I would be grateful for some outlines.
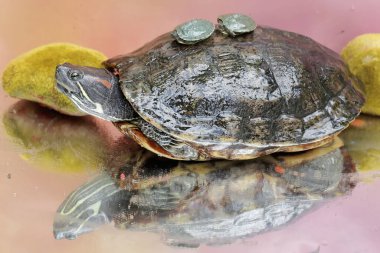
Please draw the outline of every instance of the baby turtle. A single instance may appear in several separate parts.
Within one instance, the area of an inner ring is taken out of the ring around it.
[[[180,25],[176,27],[175,31],[171,34],[176,38],[177,42],[184,44],[194,44],[206,39],[210,37],[213,33],[215,29],[214,25],[209,21],[201,19],[195,19]]]
[[[218,18],[218,27],[222,33],[228,34],[232,36],[234,36],[254,31],[257,25],[256,24],[250,17],[245,15],[239,14],[226,14],[228,15],[223,15],[219,17]]]
[[[71,99],[84,112],[112,122],[124,133],[131,137],[142,146],[164,157],[181,160],[237,159],[249,159],[275,152],[292,152],[314,148],[325,144],[345,128],[359,113],[365,99],[358,88],[358,82],[350,73],[347,67],[336,53],[307,37],[294,33],[271,28],[258,26],[253,33],[248,33],[235,37],[216,32],[208,39],[193,45],[182,45],[169,33],[163,35],[135,51],[126,55],[112,58],[104,62],[104,69],[72,65],[67,63],[58,66],[56,72],[57,88]]]

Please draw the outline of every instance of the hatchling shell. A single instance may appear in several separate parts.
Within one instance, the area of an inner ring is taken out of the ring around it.
[[[189,21],[176,27],[175,31],[172,34],[177,41],[178,42],[184,44],[194,44],[206,39],[210,37],[214,31],[215,29],[214,25],[209,21],[207,20],[199,19],[195,19],[190,21]]]
[[[256,27],[257,26],[254,20],[250,17],[245,15],[239,14],[228,14],[220,16],[218,18],[219,29],[224,33],[228,34],[232,36],[235,36],[240,34],[252,32]]]

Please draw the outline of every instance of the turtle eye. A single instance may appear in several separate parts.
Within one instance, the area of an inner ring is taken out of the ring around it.
[[[68,77],[73,81],[77,81],[83,78],[83,73],[81,71],[77,70],[73,70],[68,72]]]

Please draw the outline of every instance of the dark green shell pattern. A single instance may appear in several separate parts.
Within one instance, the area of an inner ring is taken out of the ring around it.
[[[258,27],[254,32],[233,38],[225,36],[217,32],[209,39],[196,45],[180,45],[168,34],[163,35],[140,49],[128,55],[113,58],[105,62],[105,66],[119,74],[120,82],[123,92],[138,114],[145,120],[163,131],[180,139],[209,144],[217,143],[242,143],[259,147],[295,145],[317,141],[342,130],[357,116],[364,101],[363,94],[356,88],[357,80],[352,78],[347,68],[336,53],[307,37],[293,33],[271,28]]]

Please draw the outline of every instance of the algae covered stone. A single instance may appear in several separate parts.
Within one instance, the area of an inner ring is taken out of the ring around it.
[[[22,99],[38,102],[66,114],[73,115],[83,115],[68,98],[56,90],[55,85],[55,70],[57,65],[67,62],[82,65],[96,67],[100,67],[102,62],[106,59],[106,56],[99,52],[94,50],[67,43],[55,43],[42,46],[34,49],[21,55],[10,62],[8,66],[6,67],[2,77],[3,88],[10,96]]]
[[[362,81],[365,87],[366,101],[362,110],[365,113],[376,115],[380,115],[380,33],[376,34],[366,34],[358,36],[348,43],[341,53],[342,57],[348,65],[349,69],[356,77]]]

